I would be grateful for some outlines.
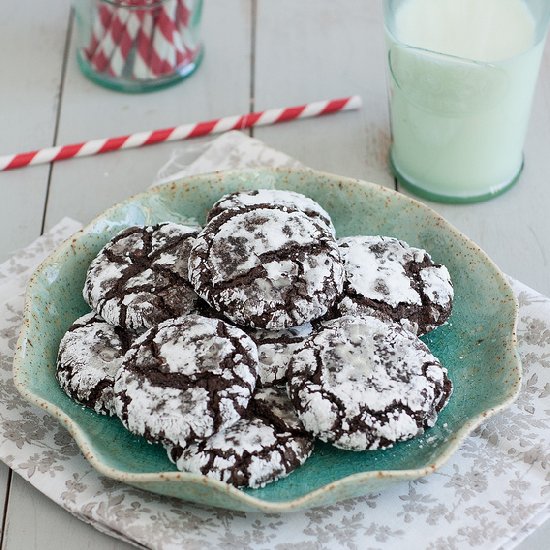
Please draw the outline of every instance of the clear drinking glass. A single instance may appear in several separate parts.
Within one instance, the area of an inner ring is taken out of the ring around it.
[[[497,36],[490,26],[500,21],[499,33],[504,33],[504,41],[513,35],[518,18],[513,14],[493,13],[483,21],[475,19],[483,2],[471,3],[471,14],[464,11],[468,6],[460,0],[440,0],[437,6],[430,0],[384,0],[392,138],[391,166],[399,182],[407,189],[427,199],[445,202],[473,202],[491,199],[509,188],[517,181],[523,165],[523,146],[536,82],[550,16],[550,3],[546,0],[524,0],[527,18],[531,17],[532,35],[528,46],[501,59],[490,42],[492,36]],[[468,55],[455,55],[429,47],[430,35],[441,44],[460,41],[453,33],[453,24],[463,17],[470,34],[464,37],[463,50],[475,52],[476,47],[497,58],[493,61],[480,60]],[[494,9],[503,9],[520,0],[500,0]],[[423,38],[416,44],[406,42],[415,33]],[[433,27],[448,9],[442,28]],[[435,6],[439,14],[428,12],[430,6]]]
[[[130,92],[144,92],[159,89],[171,85],[192,74],[202,61],[203,49],[199,36],[199,26],[202,8],[202,0],[75,0],[75,8],[77,31],[77,59],[82,72],[94,82],[119,91]]]

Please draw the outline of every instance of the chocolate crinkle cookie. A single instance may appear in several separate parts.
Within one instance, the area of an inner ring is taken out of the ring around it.
[[[303,463],[312,452],[314,444],[314,438],[306,432],[293,407],[283,386],[257,389],[249,403],[246,417],[228,429],[200,443],[191,445],[185,449],[178,447],[167,447],[168,455],[181,471],[198,473],[239,486],[259,487],[286,476]]]
[[[286,381],[286,373],[289,362],[293,354],[300,346],[303,341],[312,333],[313,328],[310,322],[303,325],[279,330],[255,329],[247,329],[249,335],[255,342],[258,348],[259,366],[259,383],[263,386],[270,386],[274,384],[284,384]]]
[[[384,316],[402,324],[406,328],[420,335],[424,334],[443,324],[451,314],[454,291],[447,267],[434,263],[428,253],[424,250],[412,247],[405,242],[392,237],[376,236],[356,236],[339,239],[338,244],[346,273],[343,297],[336,306],[340,315],[355,314],[376,314]]]
[[[360,317],[347,316],[325,323],[322,329],[305,341],[303,349],[295,354],[290,363],[288,374],[288,392],[294,406],[306,429],[315,436],[342,449],[357,450],[381,449],[391,447],[395,442],[409,439],[423,432],[424,428],[433,426],[439,413],[450,397],[452,386],[445,370],[420,339],[399,325],[366,316]]]
[[[228,210],[213,218],[197,238],[189,256],[189,278],[196,292],[218,311],[237,324],[257,328],[281,329],[300,325],[325,314],[339,296],[343,288],[344,270],[335,240],[323,227],[300,211],[273,207],[260,207],[247,210]]]
[[[333,235],[335,235],[335,230],[331,219],[329,215],[318,203],[307,197],[299,193],[291,191],[272,189],[257,189],[259,190],[242,191],[229,194],[224,196],[213,205],[207,216],[207,221],[209,221],[222,212],[228,210],[242,209],[247,210],[251,208],[265,206],[272,207],[296,209],[301,211],[314,220],[323,226]]]
[[[144,437],[149,441],[184,447],[189,443],[198,441],[234,424],[243,417],[256,384],[257,372],[257,349],[252,340],[241,330],[218,320],[192,314],[183,317],[167,320],[143,334],[130,348],[116,377],[115,384],[115,405],[117,414],[126,428],[133,433]]]
[[[107,323],[98,315],[94,313],[89,313],[76,320],[62,338],[58,354],[56,375],[61,387],[71,398],[101,414],[114,415],[115,411],[113,399],[114,393],[114,381],[116,373],[121,366],[124,355],[129,348],[136,336],[131,332],[119,327],[114,327]]]
[[[249,415],[258,418],[262,418],[274,426],[280,431],[307,435],[304,425],[298,416],[284,386],[280,385],[269,387],[257,388],[249,404]],[[313,436],[309,436],[313,441]]]
[[[153,226],[127,228],[113,238],[99,253],[90,265],[85,283],[83,294],[89,305],[109,323],[133,329],[149,328],[167,319],[194,312],[198,298],[188,279],[188,259],[190,250],[200,229],[170,222],[166,222]]]

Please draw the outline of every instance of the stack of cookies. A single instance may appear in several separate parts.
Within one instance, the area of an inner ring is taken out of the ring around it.
[[[447,268],[433,263],[428,253],[389,236],[360,236],[337,239],[329,214],[317,203],[299,193],[277,190],[257,190],[226,195],[211,207],[204,229],[169,222],[143,227],[129,227],[113,238],[89,265],[83,296],[93,311],[77,320],[61,339],[56,372],[61,386],[70,397],[102,414],[116,415],[128,430],[166,448],[170,459],[183,471],[202,474],[237,486],[259,487],[289,474],[309,458],[316,438],[347,450],[382,449],[417,435],[433,425],[453,390],[445,369],[418,337],[444,323],[450,315],[454,292]]]

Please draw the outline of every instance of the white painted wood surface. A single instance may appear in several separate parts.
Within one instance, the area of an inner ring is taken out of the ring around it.
[[[17,2],[2,3],[2,23],[0,27],[0,148],[4,154],[14,153],[52,144],[55,132],[64,48],[69,17],[69,0],[52,0],[37,3],[30,0],[21,0]],[[2,230],[0,234],[0,261],[4,261],[9,255],[35,238],[40,234],[50,167],[46,165],[28,171],[3,174],[1,184],[0,217]]]
[[[288,153],[311,167],[353,177],[370,180],[394,188],[394,182],[387,168],[387,151],[389,143],[389,129],[384,67],[384,40],[381,25],[381,10],[379,4],[362,0],[347,0],[340,2],[309,0],[278,0],[274,2],[267,0],[258,2],[257,12],[254,87],[255,108],[260,110],[277,105],[292,105],[314,100],[361,94],[365,108],[359,113],[351,112],[337,116],[272,127],[254,129],[255,136]]]
[[[255,130],[255,136],[316,168],[366,179],[391,187],[395,184],[387,168],[389,132],[384,67],[384,51],[380,4],[358,0],[206,0],[203,27],[207,55],[197,74],[174,88],[152,94],[132,96],[104,90],[87,81],[79,72],[74,57],[74,37],[69,34],[69,0],[17,1],[3,6],[4,22],[0,38],[0,145],[3,154],[53,144],[109,136],[248,111],[250,106],[259,109],[358,93],[365,103],[364,111]],[[66,214],[86,222],[114,202],[145,188],[178,144],[167,144],[144,149],[105,155],[98,159],[90,158],[0,174],[0,261],[37,236],[43,225],[48,229]],[[550,205],[550,154],[550,50],[547,46],[525,150],[526,166],[521,182],[506,195],[488,203],[468,206],[431,205],[481,245],[506,272],[550,296],[550,223],[547,211]],[[128,547],[85,525],[48,500],[24,480],[0,466],[0,509],[5,511],[2,550],[77,548],[111,549]],[[550,521],[518,547],[522,550],[544,550],[550,537]],[[65,41],[70,42],[65,73],[62,80]]]

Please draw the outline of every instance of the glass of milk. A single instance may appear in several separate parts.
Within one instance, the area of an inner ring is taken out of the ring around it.
[[[392,132],[391,164],[398,181],[406,188],[425,198],[446,202],[472,202],[490,199],[508,189],[517,181],[523,165],[522,150],[550,15],[550,0],[385,0],[385,25],[388,54],[391,124]]]

